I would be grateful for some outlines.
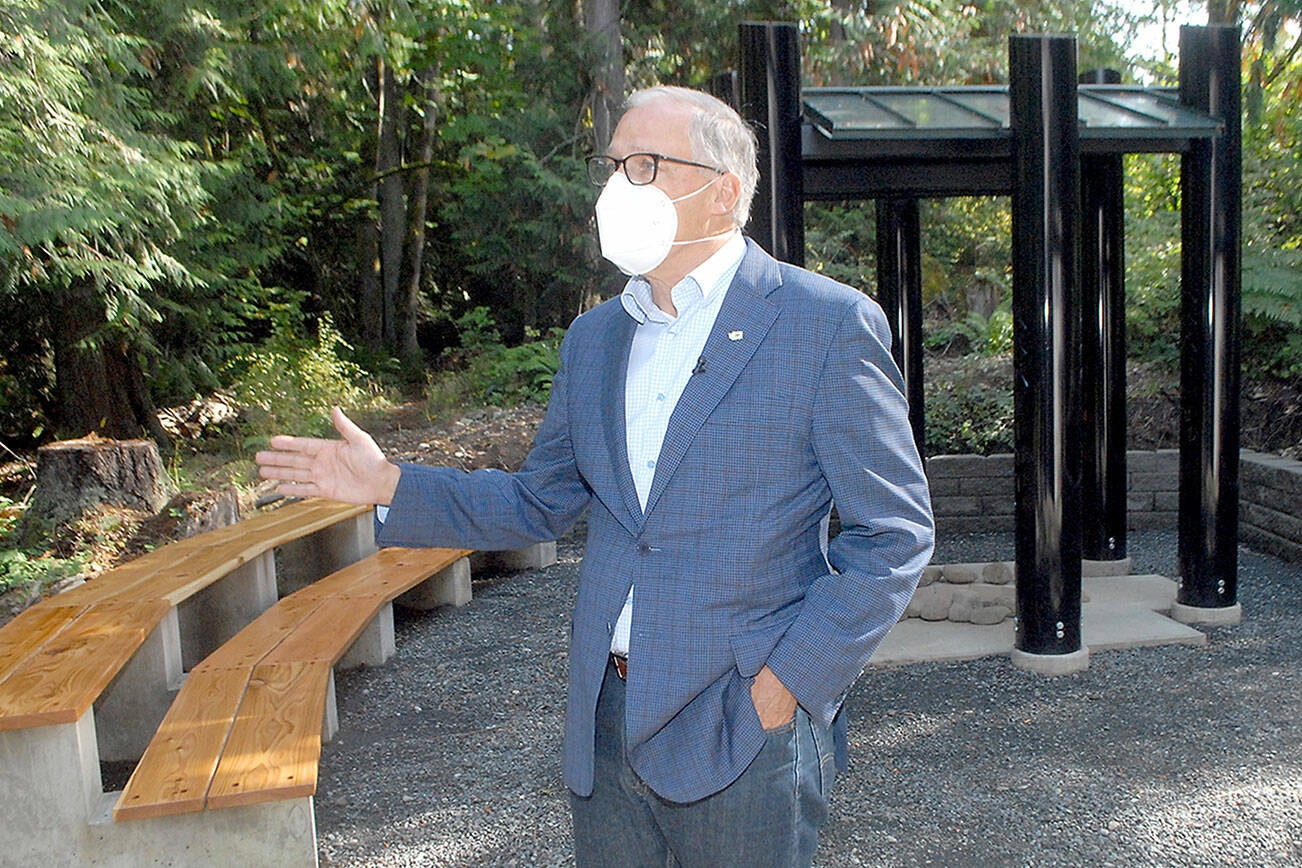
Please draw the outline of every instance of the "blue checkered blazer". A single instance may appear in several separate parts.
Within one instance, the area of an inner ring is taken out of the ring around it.
[[[881,309],[860,292],[802,269],[776,262],[751,241],[703,351],[707,369],[692,377],[671,418],[644,513],[625,456],[625,368],[635,325],[616,298],[575,319],[566,336],[547,411],[525,464],[514,474],[405,465],[379,544],[507,549],[558,537],[589,507],[589,527],[572,626],[564,763],[565,782],[580,796],[592,792],[595,709],[613,629],[631,584],[636,584],[626,708],[628,756],[639,775],[662,797],[686,803],[716,792],[735,780],[762,748],[765,737],[748,691],[753,678],[766,663],[809,713],[834,728],[844,758],[844,721],[838,713],[847,690],[905,607],[932,552],[933,525],[927,484],[911,434],[901,379],[889,353],[889,330]],[[843,526],[824,555],[820,524],[834,500]]]

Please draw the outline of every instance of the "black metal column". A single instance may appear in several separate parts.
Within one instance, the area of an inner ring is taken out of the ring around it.
[[[1074,655],[1062,670],[1045,661],[1045,672],[1083,668],[1081,633],[1080,437],[1080,318],[1076,263],[1079,213],[1080,161],[1077,115],[1076,41],[1073,37],[1015,35],[1010,38],[1010,106],[1013,147],[1014,189],[1012,203],[1013,269],[1017,612],[1015,650],[1025,655]]]
[[[1195,140],[1181,163],[1182,217],[1182,312],[1179,558],[1182,578],[1176,601],[1186,607],[1219,608],[1237,605],[1238,468],[1240,437],[1240,242],[1241,204],[1240,40],[1238,26],[1181,27],[1180,44],[1180,101],[1223,120],[1224,128],[1216,138]]]
[[[925,424],[923,386],[921,252],[919,204],[917,199],[876,199],[877,297],[885,312],[892,331],[892,354],[904,377],[911,426],[918,452],[925,455]]]
[[[759,181],[751,211],[750,235],[776,259],[798,265],[804,265],[803,173],[801,145],[800,52],[798,27],[793,23],[746,22],[740,25],[740,95],[742,116],[754,125],[758,136]]]
[[[1082,226],[1080,261],[1080,284],[1083,316],[1081,351],[1082,385],[1082,556],[1092,560],[1120,560],[1126,557],[1127,510],[1126,443],[1126,368],[1124,261],[1124,174],[1121,154],[1082,156],[1081,166]],[[1081,83],[1120,84],[1121,74],[1114,70],[1097,70],[1081,75]]]

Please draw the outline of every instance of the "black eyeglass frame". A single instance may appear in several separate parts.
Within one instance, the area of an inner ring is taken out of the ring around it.
[[[653,183],[658,176],[659,166],[661,161],[707,169],[720,175],[727,174],[726,170],[698,162],[651,152],[634,152],[623,158],[616,158],[606,155],[595,155],[587,157],[585,161],[589,180],[594,186],[601,187],[622,167],[630,184],[641,186]],[[639,157],[650,157],[652,161],[651,177],[644,181],[636,181],[627,175],[627,161]],[[604,179],[598,183],[593,173],[598,167],[610,169]]]

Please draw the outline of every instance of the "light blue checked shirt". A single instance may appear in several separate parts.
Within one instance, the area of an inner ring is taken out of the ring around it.
[[[643,277],[630,278],[620,297],[624,309],[638,324],[631,344],[626,377],[625,406],[626,442],[629,464],[641,507],[645,510],[656,466],[671,415],[696,368],[727,291],[746,251],[743,235],[738,231],[718,250],[671,289],[671,299],[678,316],[670,316],[653,302],[650,283]],[[622,656],[628,655],[634,591],[632,587],[614,629],[611,651]]]

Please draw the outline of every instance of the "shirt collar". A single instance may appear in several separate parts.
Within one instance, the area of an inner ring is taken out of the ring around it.
[[[738,267],[747,249],[742,232],[736,231],[722,247],[690,272],[672,288],[671,296],[680,315],[694,303],[712,298],[716,292],[725,292],[728,280]],[[628,281],[621,295],[621,303],[628,314],[640,324],[650,320],[657,322],[672,322],[673,318],[654,304],[649,281],[641,276],[634,276]]]

